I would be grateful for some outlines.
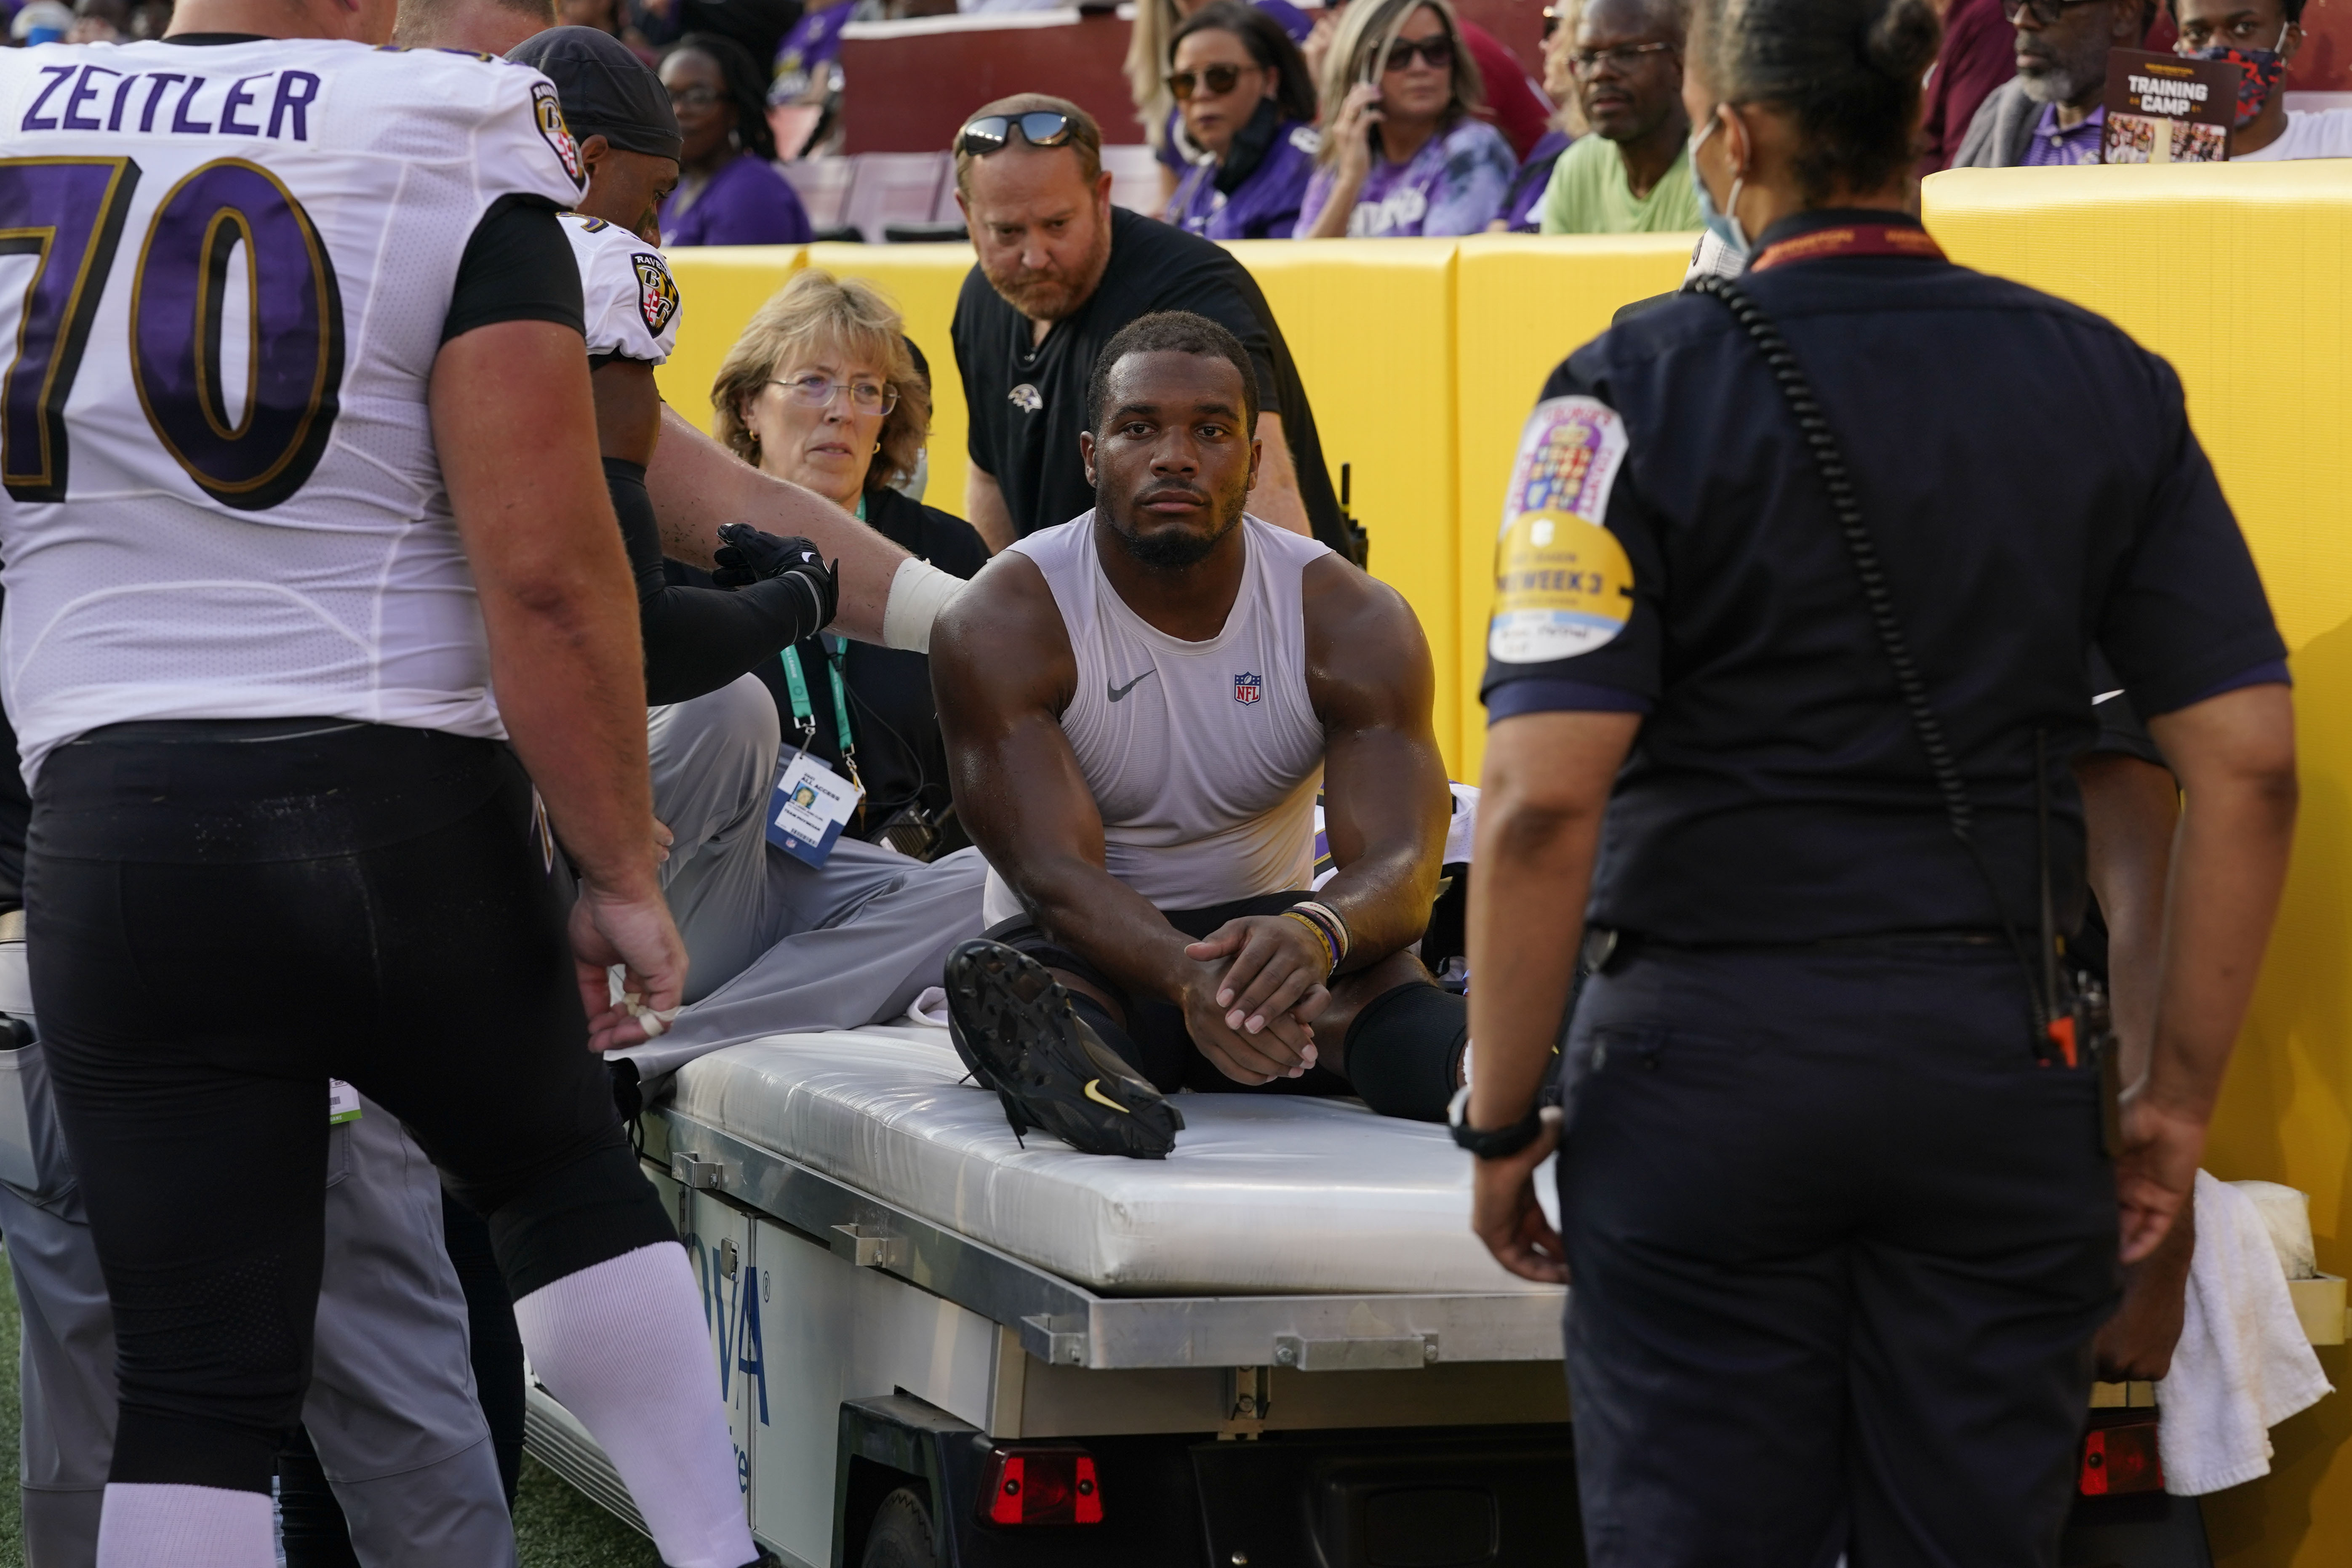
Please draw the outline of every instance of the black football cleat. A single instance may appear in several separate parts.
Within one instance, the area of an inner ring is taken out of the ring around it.
[[[1152,1159],[1165,1158],[1184,1124],[1178,1109],[1139,1075],[1072,1009],[1067,991],[1033,958],[1000,943],[974,938],[950,953],[945,970],[952,1043],[979,1083],[997,1092],[1016,1136],[1033,1128],[1049,1132],[1082,1152]]]

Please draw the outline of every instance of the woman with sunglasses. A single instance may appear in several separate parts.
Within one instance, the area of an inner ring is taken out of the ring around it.
[[[929,378],[918,367],[898,310],[869,283],[809,268],[797,274],[754,314],[712,384],[713,435],[748,463],[825,497],[915,556],[961,578],[971,579],[989,559],[986,547],[969,523],[894,489],[918,474],[928,438],[931,407]],[[806,638],[785,656],[799,661],[804,706],[817,724],[809,749],[845,777],[856,768],[867,792],[856,834],[869,837],[899,810],[917,806],[936,821],[950,804],[947,773],[925,654],[822,636]],[[803,733],[783,660],[771,660],[757,672],[772,690],[788,740]],[[827,661],[838,661],[846,713],[835,714],[828,693]],[[845,739],[855,759],[843,762]]]
[[[689,33],[663,59],[659,78],[670,91],[683,142],[678,184],[659,213],[663,240],[671,246],[803,244],[813,238],[813,229],[797,195],[773,162],[777,152],[767,117],[765,74],[740,43],[715,34]]]
[[[1302,56],[1279,26],[1262,10],[1231,0],[1214,0],[1180,26],[1173,45],[1174,69],[1167,80],[1190,139],[1205,155],[1185,173],[1164,214],[1166,221],[1213,240],[1291,237],[1320,141],[1312,123],[1318,108]]]
[[[1210,0],[1138,0],[1123,70],[1128,77],[1137,113],[1160,166],[1163,198],[1171,198],[1183,175],[1202,157],[1202,150],[1184,131],[1182,116],[1168,85],[1176,30]],[[1303,45],[1314,30],[1314,20],[1288,0],[1254,0],[1254,7],[1264,12],[1295,45]]]
[[[1479,233],[1501,214],[1517,164],[1509,145],[1477,112],[1483,104],[1479,78],[1447,0],[1353,0],[1326,65],[1322,92],[1323,134],[1317,172],[1307,193],[1295,238],[1452,235]]]

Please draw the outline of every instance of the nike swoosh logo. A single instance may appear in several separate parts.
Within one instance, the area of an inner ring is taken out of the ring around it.
[[[1123,700],[1144,679],[1157,674],[1156,668],[1145,672],[1123,685],[1108,685],[1108,700],[1115,704]]]
[[[1089,1080],[1083,1090],[1087,1098],[1123,1114],[1131,1114],[1128,1108],[1108,1098],[1099,1091],[1100,1079]]]

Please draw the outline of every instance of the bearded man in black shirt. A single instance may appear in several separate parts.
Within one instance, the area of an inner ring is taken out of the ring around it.
[[[1217,321],[1244,343],[1259,378],[1264,465],[1248,505],[1254,514],[1351,554],[1305,392],[1270,308],[1250,275],[1221,246],[1109,204],[1111,178],[1100,169],[1101,131],[1091,117],[1069,100],[1028,92],[988,103],[969,119],[956,146],[957,194],[980,256],[961,294],[951,332],[971,418],[966,514],[994,551],[1035,530],[1066,522],[1095,504],[1079,454],[1087,383],[1100,347],[1134,319],[1162,310],[1188,310]]]

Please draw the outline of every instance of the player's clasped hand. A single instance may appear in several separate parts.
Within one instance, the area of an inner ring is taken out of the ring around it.
[[[1232,921],[1186,948],[1187,956],[1200,962],[1230,959],[1215,996],[1227,1028],[1250,1035],[1262,1034],[1276,1019],[1288,1014],[1301,1023],[1310,1023],[1328,1004],[1327,983],[1332,972],[1330,951],[1301,920],[1278,915],[1244,917]]]

